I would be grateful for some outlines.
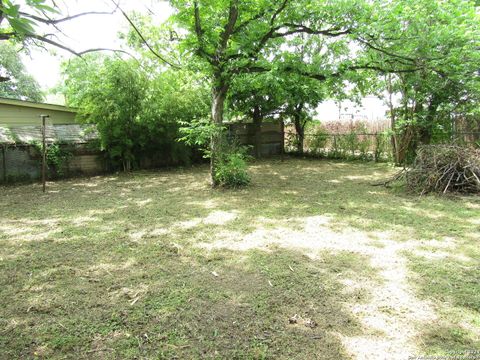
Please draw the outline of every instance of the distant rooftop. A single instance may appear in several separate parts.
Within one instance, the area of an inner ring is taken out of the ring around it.
[[[49,144],[55,142],[81,144],[98,138],[98,134],[94,126],[90,125],[72,124],[67,125],[46,125],[46,140]],[[33,142],[42,141],[42,133],[41,126],[28,125],[11,127],[5,126],[0,126],[0,144],[9,145],[24,145]]]
[[[31,108],[47,110],[63,111],[64,112],[77,113],[77,109],[59,105],[43,103],[34,102],[8,98],[0,97],[0,104],[12,105]]]

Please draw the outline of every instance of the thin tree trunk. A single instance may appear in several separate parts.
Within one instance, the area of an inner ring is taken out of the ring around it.
[[[396,165],[399,165],[399,148],[397,136],[395,108],[393,102],[393,93],[392,76],[393,75],[389,74],[388,79],[388,85],[387,89],[389,94],[389,98],[388,103],[390,111],[391,130],[392,132],[391,140],[393,156],[393,159]]]
[[[6,183],[7,181],[7,175],[6,158],[6,149],[7,149],[6,145],[3,145],[2,148],[2,162],[3,178],[3,182]]]
[[[256,158],[259,159],[262,157],[262,124],[263,120],[261,112],[258,106],[255,106],[253,114],[254,136],[254,153]]]
[[[217,82],[218,85],[213,87],[212,92],[212,120],[214,125],[220,127],[223,125],[224,109],[226,96],[228,91],[228,85],[220,81]],[[216,170],[221,149],[222,138],[223,134],[219,131],[215,131],[211,139],[211,155],[210,164],[211,182],[214,187],[218,185],[218,182],[216,178]]]
[[[304,132],[306,123],[302,121],[302,113],[304,105],[303,103],[295,106],[294,123],[297,134],[298,144],[298,149],[297,149],[299,154],[302,155],[304,154],[304,142],[305,134]]]

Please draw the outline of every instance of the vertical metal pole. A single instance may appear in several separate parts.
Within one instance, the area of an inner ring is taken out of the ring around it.
[[[7,182],[7,178],[6,161],[6,145],[3,145],[2,148],[2,160],[3,178],[3,182],[5,183]]]
[[[41,115],[42,123],[42,185],[43,193],[47,192],[46,191],[46,118],[49,118],[49,115]]]
[[[334,153],[334,157],[336,158],[338,153],[337,150],[337,143],[336,136],[334,133],[333,138],[333,143]]]

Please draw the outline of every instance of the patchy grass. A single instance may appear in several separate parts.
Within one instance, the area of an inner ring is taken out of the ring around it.
[[[413,197],[369,185],[393,172],[387,165],[298,160],[258,162],[251,167],[253,186],[235,191],[209,189],[207,167],[80,179],[48,184],[49,192],[42,196],[38,184],[0,189],[0,358],[65,358],[134,359],[138,358],[325,359],[404,359],[411,355],[480,351],[480,250],[480,199],[472,198]]]

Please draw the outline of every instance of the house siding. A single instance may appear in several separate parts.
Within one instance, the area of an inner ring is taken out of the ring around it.
[[[47,115],[51,116],[47,120],[47,124],[52,125],[62,125],[75,124],[76,113],[71,111],[65,111],[39,108],[35,107],[17,106],[18,105],[5,104],[0,102],[0,126],[11,126],[40,125],[41,123],[40,115]]]

